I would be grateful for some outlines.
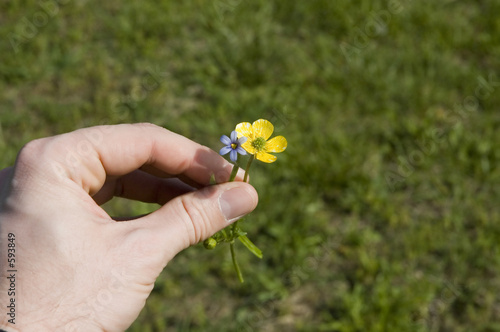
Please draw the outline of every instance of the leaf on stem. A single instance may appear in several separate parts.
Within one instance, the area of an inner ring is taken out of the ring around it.
[[[212,173],[210,177],[210,185],[215,185],[217,184],[216,181],[214,173]]]
[[[263,256],[262,252],[247,236],[243,235],[241,236],[238,237],[238,238],[243,244],[246,248],[256,256],[261,259],[263,258]]]

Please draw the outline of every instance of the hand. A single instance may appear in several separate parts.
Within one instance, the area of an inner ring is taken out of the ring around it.
[[[205,239],[255,208],[259,197],[251,185],[241,182],[232,182],[208,187],[210,175],[214,174],[218,183],[228,180],[232,166],[215,152],[181,136],[150,124],[93,127],[53,137],[36,140],[29,143],[19,153],[15,166],[0,172],[0,254],[1,263],[0,296],[1,312],[0,327],[9,331],[122,331],[129,327],[141,311],[157,277],[172,258],[182,250]],[[163,206],[149,215],[118,222],[111,218],[99,205],[114,197],[119,196],[146,202],[155,202]],[[12,297],[15,301],[15,326],[7,321],[13,316],[5,315]],[[13,267],[7,264],[9,243],[15,243],[15,261]],[[9,296],[7,290],[14,285],[15,296]],[[15,277],[12,285],[8,278],[12,273]],[[9,234],[15,238],[9,242]]]

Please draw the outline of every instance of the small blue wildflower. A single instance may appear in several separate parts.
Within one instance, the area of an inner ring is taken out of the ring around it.
[[[230,158],[233,162],[237,162],[238,153],[242,155],[246,155],[246,151],[240,146],[247,141],[247,137],[241,137],[238,139],[236,131],[232,131],[230,139],[227,135],[222,135],[220,139],[221,142],[226,145],[220,150],[220,154],[223,155],[230,153]]]

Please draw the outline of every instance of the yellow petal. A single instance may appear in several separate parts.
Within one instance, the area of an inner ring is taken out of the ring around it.
[[[266,147],[266,151],[268,152],[272,152],[276,153],[283,152],[287,147],[287,140],[282,136],[277,136],[267,142]]]
[[[248,138],[247,143],[249,139],[250,140],[252,140],[254,138],[253,134],[253,130],[252,126],[253,125],[248,122],[244,122],[237,125],[235,131],[237,132],[238,136],[238,138],[242,137],[246,137]]]
[[[273,127],[272,123],[267,120],[261,119],[259,119],[252,124],[254,137],[256,138],[259,137],[263,137],[266,141],[271,136],[274,130],[274,125]]]
[[[270,163],[276,161],[277,157],[268,153],[264,152],[258,152],[255,157],[259,160],[263,162]]]
[[[247,151],[249,153],[253,155],[256,152],[254,147],[251,145],[251,141],[249,140],[246,141],[246,142],[241,145],[241,147]]]

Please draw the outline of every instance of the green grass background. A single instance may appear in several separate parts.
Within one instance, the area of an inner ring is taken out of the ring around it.
[[[208,252],[200,244],[183,252],[165,269],[138,320],[128,331],[481,331],[500,331],[500,93],[500,2],[496,0],[440,1],[315,0],[307,1],[221,0],[151,1],[84,0],[46,1],[25,0],[0,2],[0,168],[12,165],[20,148],[30,140],[93,125],[151,121],[217,150],[220,134],[228,134],[238,122],[267,118],[275,124],[277,134],[286,136],[290,145],[274,165],[254,164],[251,178],[260,195],[259,206],[244,225],[250,237],[265,252],[262,261],[254,257],[240,245],[237,250],[247,283],[240,285],[233,271],[227,246]],[[117,200],[106,206],[110,214],[125,215],[149,212],[154,206]]]

